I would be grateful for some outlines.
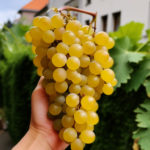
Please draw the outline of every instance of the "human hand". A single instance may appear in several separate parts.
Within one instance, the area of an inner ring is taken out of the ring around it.
[[[49,120],[47,116],[48,109],[49,105],[48,97],[45,92],[42,86],[42,78],[41,78],[35,89],[32,94],[31,109],[31,120],[29,130],[25,136],[16,146],[13,150],[18,150],[20,146],[22,150],[23,150],[23,147],[26,150],[30,149],[31,150],[35,149],[38,150],[64,150],[68,145],[60,139],[57,133],[53,128],[53,124],[52,120]]]

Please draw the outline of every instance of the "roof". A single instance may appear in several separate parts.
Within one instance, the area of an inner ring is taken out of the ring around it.
[[[35,12],[33,11],[37,12],[40,11],[48,5],[49,1],[50,0],[33,0],[27,4],[20,9],[19,12],[26,11],[32,11]]]

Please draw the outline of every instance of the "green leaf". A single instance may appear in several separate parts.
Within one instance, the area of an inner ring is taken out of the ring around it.
[[[132,44],[136,44],[140,39],[141,41],[142,36],[142,32],[144,27],[144,24],[135,22],[133,22],[133,21],[123,26],[121,26],[117,32],[114,32],[110,33],[110,36],[114,38],[121,38],[125,36],[128,36],[132,42]]]
[[[146,58],[148,59],[144,59],[135,70],[132,74],[131,77],[131,79],[126,86],[126,91],[129,92],[133,90],[137,91],[141,85],[150,74],[150,59]]]
[[[148,39],[150,40],[150,29],[147,29],[146,31]]]
[[[133,69],[130,63],[137,63],[143,60],[143,57],[146,55],[140,52],[135,52],[130,50],[131,42],[131,41],[128,37],[124,37],[116,40],[116,44],[115,46],[111,51],[111,55],[114,59],[115,60],[115,64],[113,68],[116,74],[116,79],[117,77],[118,82],[117,86],[120,87],[122,83],[127,83],[127,81],[131,78],[130,74],[132,73]]]
[[[134,134],[133,137],[135,139],[139,139],[139,142],[138,142],[141,147],[142,150],[149,150],[150,146],[150,100],[146,100],[143,104],[140,105],[141,107],[142,108],[138,108],[134,111],[137,113],[136,118],[136,122],[138,122],[138,125],[139,129],[132,134]]]
[[[149,98],[150,96],[150,80],[145,80],[144,85],[146,89],[147,95]]]

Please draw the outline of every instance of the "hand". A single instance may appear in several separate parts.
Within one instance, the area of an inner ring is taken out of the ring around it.
[[[48,98],[41,84],[42,80],[42,78],[41,78],[37,86],[33,92],[32,94],[31,111],[31,119],[30,126],[29,130],[25,136],[16,146],[13,150],[19,150],[19,147],[21,147],[21,150],[23,150],[23,147],[25,147],[25,150],[26,150],[30,149],[30,150],[34,149],[39,150],[64,150],[68,145],[59,138],[58,134],[53,128],[53,123],[52,121],[48,119],[47,115],[49,103],[48,100]],[[28,149],[27,148],[28,146]]]

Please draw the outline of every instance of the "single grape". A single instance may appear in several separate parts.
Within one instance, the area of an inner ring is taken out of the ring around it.
[[[109,38],[108,43],[107,42],[106,46],[108,49],[112,49],[114,47],[115,43],[113,39],[111,38]]]
[[[87,124],[94,125],[95,125],[99,122],[99,118],[96,112],[90,111],[88,111],[87,114],[88,115]]]
[[[56,96],[55,102],[60,105],[63,105],[65,102],[65,96],[61,95],[57,97]]]
[[[81,44],[81,40],[80,39],[76,37],[75,40],[75,42],[73,43],[77,44]]]
[[[47,56],[50,60],[55,53],[56,55],[56,48],[54,47],[50,47],[47,51]]]
[[[71,84],[69,88],[69,92],[72,93],[79,94],[81,90],[81,86],[77,84]]]
[[[41,62],[41,58],[38,56],[37,56],[33,59],[33,63],[36,67],[40,67],[41,65],[40,60]]]
[[[82,30],[78,30],[76,34],[78,38],[82,39],[84,35],[84,32]]]
[[[67,54],[69,50],[69,46],[66,44],[62,42],[58,44],[56,48],[56,49],[58,53],[62,53],[66,55]]]
[[[37,70],[37,74],[40,76],[42,76],[43,68],[41,67],[40,66]]]
[[[41,29],[35,26],[36,27],[32,27],[30,30],[30,34],[32,38],[32,41],[34,41],[34,40],[38,42],[41,40],[42,36],[43,33]]]
[[[85,54],[90,55],[94,53],[96,49],[96,47],[94,43],[90,41],[86,41],[83,45],[83,50]]]
[[[33,21],[33,26],[37,26],[38,28],[39,24],[41,18],[42,17],[38,16],[34,18]]]
[[[109,35],[105,32],[99,32],[95,35],[94,40],[96,44],[104,46],[108,44],[109,39]]]
[[[80,61],[78,57],[72,56],[68,58],[67,63],[68,68],[72,70],[77,70],[80,66]]]
[[[75,71],[72,75],[72,77],[71,81],[75,84],[79,84],[80,83],[82,79],[81,74]]]
[[[93,131],[89,130],[85,130],[83,131],[82,131],[79,137],[81,141],[87,144],[90,144],[94,142],[95,140],[95,133]]]
[[[109,83],[106,84],[105,83],[102,89],[105,95],[111,95],[112,94],[114,90],[111,84]]]
[[[58,68],[54,70],[53,75],[53,79],[57,82],[62,82],[66,80],[67,76],[67,74],[64,68]]]
[[[87,124],[86,123],[82,124],[75,123],[75,128],[77,132],[81,132],[87,128]]]
[[[87,25],[84,26],[80,29],[86,34],[92,35],[94,33],[94,29],[91,27]]]
[[[96,61],[92,61],[89,65],[89,69],[92,74],[97,75],[101,74],[102,70],[102,66],[97,62]]]
[[[74,118],[70,116],[66,115],[65,114],[62,118],[61,122],[63,126],[63,127],[68,128],[68,127],[72,127],[74,123]]]
[[[54,83],[52,82],[50,83],[48,83],[45,88],[45,90],[48,95],[52,95],[56,93],[55,86],[54,88]]]
[[[53,127],[56,131],[60,131],[62,127],[61,119],[57,119],[53,121]]]
[[[82,105],[83,109],[88,110],[90,110],[94,108],[96,102],[94,98],[95,97],[89,96],[84,96],[81,100],[81,107]]]
[[[60,83],[58,82],[56,82],[55,85],[55,90],[59,93],[63,93],[68,89],[68,85],[66,81]]]
[[[115,76],[114,72],[110,69],[106,69],[101,72],[101,77],[104,81],[109,82],[111,82],[115,77]]]
[[[25,35],[25,37],[26,41],[30,43],[31,41],[32,43],[32,38],[30,32],[28,30]]]
[[[81,89],[80,95],[83,96],[87,95],[90,96],[94,96],[95,92],[94,88],[91,87],[87,85],[84,85]]]
[[[63,137],[66,142],[73,142],[77,137],[77,133],[75,129],[73,128],[66,128],[63,133]]]
[[[69,49],[69,53],[71,57],[72,56],[81,57],[83,53],[83,49],[81,45],[79,44],[72,44]]]
[[[93,131],[94,129],[94,125],[87,124],[86,130],[90,130]]]
[[[55,35],[53,31],[49,30],[48,30],[44,32],[42,38],[44,42],[49,43],[53,43],[55,39]]]
[[[107,61],[103,62],[101,62],[102,67],[105,68],[105,69],[110,68],[113,66],[114,62],[112,58],[113,57],[109,57]]]
[[[79,96],[78,95],[74,93],[72,93],[68,94],[68,96],[66,98],[66,104],[70,107],[76,107],[79,103]]]
[[[109,50],[105,47],[107,46],[97,45],[96,48],[96,50],[102,50],[107,51]]]
[[[87,119],[87,113],[83,110],[80,109],[78,110],[74,113],[74,118],[76,122],[76,123],[81,124],[82,124],[86,123]]]
[[[48,69],[44,69],[43,71],[43,75],[45,78],[46,79],[52,79],[53,76],[52,73],[53,75],[52,71],[53,70]]]
[[[93,41],[93,37],[87,34],[84,34],[82,38],[81,39],[82,44],[83,44],[88,41],[94,42]]]
[[[81,75],[81,80],[80,84],[81,86],[86,85],[87,81],[87,76],[83,75]]]
[[[70,45],[74,44],[75,42],[76,37],[74,33],[70,31],[67,31],[63,33],[62,39],[65,44]]]
[[[88,85],[92,87],[97,87],[99,83],[99,77],[95,75],[89,75],[88,78]]]
[[[52,62],[54,65],[54,66],[58,67],[62,67],[66,64],[67,60],[67,58],[64,54],[60,53],[55,53],[57,54],[54,54],[52,58]]]
[[[50,103],[49,109],[49,113],[55,116],[60,114],[62,110],[62,107],[61,106],[54,103],[52,103],[51,105]]]
[[[90,62],[90,57],[85,55],[82,55],[80,58],[80,66],[83,68],[85,68],[89,66]]]
[[[62,16],[58,14],[54,15],[51,19],[51,23],[54,28],[60,28],[64,26],[64,20]]]
[[[117,79],[115,77],[114,79],[110,81],[110,82],[112,86],[116,86],[117,84]]]
[[[63,33],[65,32],[65,28],[63,27],[59,28],[58,28],[54,30],[55,38],[57,40],[62,40]]]
[[[71,144],[71,150],[83,150],[85,145],[81,140],[77,138],[77,139],[74,140]]]
[[[104,82],[100,77],[99,80],[99,84],[95,89],[100,95],[102,93],[102,89],[104,84]]]
[[[97,89],[101,92],[97,92],[95,88],[95,92],[94,97],[96,101],[99,100],[100,100],[102,91],[102,87],[101,89]]]
[[[63,135],[65,128],[62,128],[59,132],[59,138],[62,140],[64,140]]]
[[[76,108],[74,107],[67,107],[66,110],[67,115],[70,116],[74,116],[74,114],[76,110]]]

